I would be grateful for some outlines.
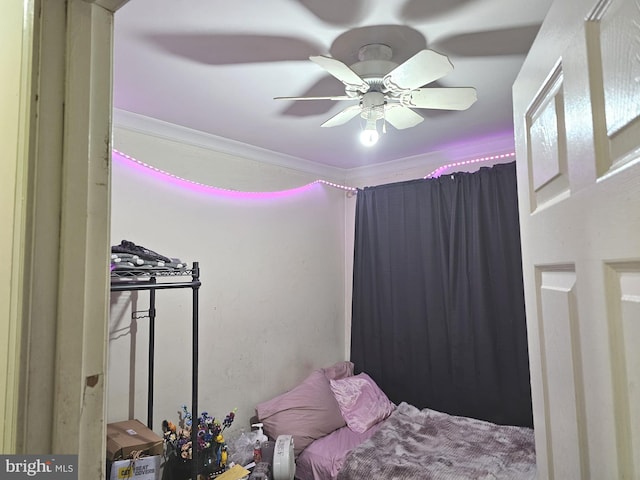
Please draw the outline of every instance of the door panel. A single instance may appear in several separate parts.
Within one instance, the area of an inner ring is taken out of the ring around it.
[[[596,112],[596,123],[600,128],[598,134],[606,152],[602,157],[602,166],[599,170],[599,175],[604,175],[634,159],[638,153],[637,139],[640,135],[640,1],[600,1],[587,20],[588,25],[587,30],[589,50],[589,67],[593,85],[594,103],[604,106]]]
[[[565,124],[564,119],[563,80],[562,65],[558,64],[533,101],[526,115],[528,140],[530,146],[529,159],[529,168],[531,179],[529,188],[534,192],[531,205],[533,211],[566,197],[569,193],[569,184],[567,172]]]
[[[607,264],[607,293],[611,300],[608,313],[610,324],[614,391],[617,406],[616,415],[618,455],[620,464],[628,471],[638,471],[640,464],[640,347],[640,276],[640,262]]]
[[[547,398],[554,398],[546,413],[553,428],[548,434],[547,442],[551,445],[553,456],[549,458],[550,470],[555,472],[557,478],[571,478],[571,472],[583,472],[586,450],[580,446],[584,433],[580,431],[584,424],[584,413],[581,401],[577,403],[576,399],[583,398],[582,375],[580,368],[580,348],[578,330],[578,317],[575,300],[576,294],[576,275],[570,266],[565,269],[543,270],[539,274],[540,282],[539,296],[540,310],[540,330],[543,334],[544,356],[547,364],[553,372],[554,382],[545,382],[544,388],[547,392]],[[545,377],[549,379],[549,371]]]
[[[557,0],[553,5],[515,83],[513,93],[524,278],[539,478],[564,480],[640,479],[640,284],[640,0]]]

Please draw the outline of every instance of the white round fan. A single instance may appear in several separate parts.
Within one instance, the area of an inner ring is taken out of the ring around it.
[[[290,435],[279,435],[276,440],[273,459],[273,474],[274,480],[293,480],[295,475],[295,467],[294,444],[293,437]]]
[[[464,110],[470,107],[477,99],[476,91],[474,87],[426,88],[422,87],[443,77],[454,69],[447,56],[426,48],[399,65],[391,61],[392,51],[389,46],[382,44],[369,44],[360,48],[358,55],[360,61],[350,66],[334,58],[325,56],[308,57],[345,85],[345,95],[324,97],[274,97],[280,100],[357,100],[358,103],[347,107],[321,125],[323,127],[340,126],[358,115],[367,120],[367,126],[373,125],[375,131],[375,121],[382,119],[398,129],[410,128],[425,120],[414,109]]]

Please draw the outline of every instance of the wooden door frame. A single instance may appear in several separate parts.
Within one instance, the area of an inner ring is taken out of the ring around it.
[[[10,297],[10,315],[6,327],[17,347],[8,353],[8,371],[2,380],[7,392],[3,405],[4,426],[1,445],[3,453],[78,454],[78,478],[105,478],[105,428],[107,329],[109,279],[108,266],[110,235],[112,70],[114,12],[129,0],[11,0],[22,4],[23,13],[19,103],[15,116],[19,126],[13,163],[16,171],[9,284],[2,292]]]

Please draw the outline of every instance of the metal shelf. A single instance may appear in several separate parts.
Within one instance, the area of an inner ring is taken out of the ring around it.
[[[196,267],[179,269],[158,269],[161,267],[155,267],[148,269],[133,267],[129,269],[118,269],[111,271],[111,276],[112,282],[116,279],[125,279],[136,278],[142,280],[153,278],[168,277],[173,277],[192,276]]]
[[[154,368],[155,320],[156,314],[155,305],[155,290],[186,288],[192,289],[192,403],[191,407],[192,415],[196,418],[198,414],[198,325],[199,321],[198,317],[199,289],[201,285],[199,263],[193,262],[192,267],[187,269],[169,269],[165,270],[136,268],[115,270],[111,271],[111,292],[149,290],[149,354],[147,424],[148,428],[153,429]],[[194,447],[192,464],[193,470],[193,478],[197,478],[197,467],[199,463],[198,449]],[[192,433],[192,445],[197,446],[197,429],[193,428]],[[179,281],[183,277],[191,277],[191,281]]]

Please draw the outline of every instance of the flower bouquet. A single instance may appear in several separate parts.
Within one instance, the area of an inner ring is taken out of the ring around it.
[[[165,454],[172,479],[191,478],[193,456],[192,429],[196,428],[197,448],[199,463],[196,471],[208,478],[212,478],[226,469],[228,454],[228,448],[224,439],[223,432],[233,423],[235,416],[235,410],[231,411],[221,422],[204,411],[195,421],[185,405],[182,405],[181,419],[178,426],[167,420],[163,421],[162,425],[165,448]]]

